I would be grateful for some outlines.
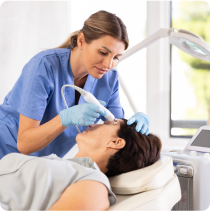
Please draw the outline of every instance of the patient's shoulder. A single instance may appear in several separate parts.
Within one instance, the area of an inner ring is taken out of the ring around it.
[[[66,189],[56,203],[52,206],[50,210],[61,210],[65,209],[72,210],[106,210],[109,208],[110,204],[108,196],[108,190],[106,186],[100,182],[92,180],[84,180],[77,182],[67,187]]]

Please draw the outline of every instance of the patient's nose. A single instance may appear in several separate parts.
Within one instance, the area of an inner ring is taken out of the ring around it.
[[[89,125],[88,128],[92,128],[96,126],[98,124],[92,124],[94,125]]]
[[[91,126],[92,128],[96,126],[98,124],[94,124]]]

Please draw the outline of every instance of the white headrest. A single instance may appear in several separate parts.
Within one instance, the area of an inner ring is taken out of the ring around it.
[[[164,186],[173,176],[174,172],[172,158],[169,156],[165,155],[161,155],[160,159],[152,165],[138,170],[133,171],[109,178],[112,190],[115,194],[122,194],[124,195],[129,194],[133,194],[150,190],[156,189]]]

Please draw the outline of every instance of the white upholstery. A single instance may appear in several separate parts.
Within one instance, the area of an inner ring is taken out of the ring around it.
[[[137,194],[131,195],[117,195],[117,203],[110,207],[108,210],[165,210],[171,210],[174,205],[181,199],[181,192],[178,179],[176,175],[174,174],[170,181],[161,188],[156,189]]]
[[[172,158],[169,156],[161,155],[160,159],[152,165],[141,169],[122,174],[118,176],[108,178],[110,182],[113,192],[116,194],[133,194],[145,191],[156,189],[162,187],[170,180],[174,173],[173,165],[172,162]]]
[[[181,199],[181,191],[179,183],[177,176],[173,172],[173,165],[171,156],[162,155],[161,154],[161,158],[156,163],[149,167],[117,176],[109,179],[112,187],[113,185],[113,190],[118,193],[117,195],[117,203],[109,208],[109,210],[171,210],[174,205]],[[128,194],[129,193],[135,193],[139,191],[144,191],[136,194]],[[121,192],[121,195],[118,194]]]

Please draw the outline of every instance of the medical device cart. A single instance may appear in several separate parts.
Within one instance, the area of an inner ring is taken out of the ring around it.
[[[162,153],[163,154],[171,156],[173,158],[174,172],[178,177],[180,184],[182,193],[182,197],[180,201],[174,206],[172,210],[205,210],[209,208],[210,204],[210,163],[209,154],[205,153],[199,153],[195,151],[184,151],[180,150],[176,152],[172,152]]]

